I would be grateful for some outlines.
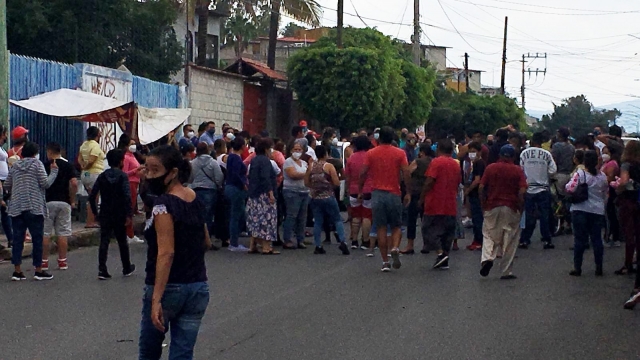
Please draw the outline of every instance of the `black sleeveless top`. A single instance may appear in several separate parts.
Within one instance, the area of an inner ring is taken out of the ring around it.
[[[148,245],[145,284],[154,285],[155,281],[157,258],[158,252],[157,235],[154,224],[154,217],[163,214],[169,214],[173,218],[174,226],[174,257],[170,272],[168,283],[173,284],[186,284],[207,281],[206,267],[204,259],[205,251],[205,212],[204,205],[198,200],[187,202],[173,195],[163,194],[157,198],[153,206],[152,215],[147,221],[144,232]]]

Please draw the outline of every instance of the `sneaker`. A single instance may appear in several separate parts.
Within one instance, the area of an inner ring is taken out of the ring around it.
[[[502,280],[512,280],[517,279],[517,276],[513,274],[510,274],[502,276],[499,278]]]
[[[375,255],[375,251],[373,250],[369,252],[366,254],[366,257],[374,257]]]
[[[48,271],[49,269],[49,261],[47,260],[42,260],[42,264],[41,267],[43,271]]]
[[[436,269],[441,268],[446,264],[447,268],[448,266],[448,259],[449,259],[448,255],[442,254],[438,256],[436,261],[433,267],[433,269]]]
[[[485,277],[488,276],[493,266],[493,261],[484,261],[482,264],[482,266],[480,272],[481,276]]]
[[[316,247],[314,251],[314,254],[318,254],[321,255],[326,254],[326,252],[323,247]]]
[[[27,279],[23,272],[13,272],[13,274],[11,280],[14,281],[20,281],[25,280]]]
[[[580,277],[582,273],[582,271],[580,270],[573,270],[568,274],[571,276]]]
[[[131,244],[139,244],[144,243],[144,240],[141,239],[136,236],[133,237],[129,238],[128,239],[128,243]]]
[[[105,271],[106,272],[99,272],[98,279],[101,280],[110,280],[112,277],[109,273]]]
[[[43,270],[43,271],[38,272],[36,271],[34,275],[34,279],[39,281],[44,280],[49,280],[53,279],[53,275],[52,275],[47,272]]]
[[[524,250],[528,249],[528,244],[526,243],[520,243],[518,246],[519,249],[526,249]]]
[[[438,268],[441,270],[449,270],[449,260],[447,257],[447,261],[446,259],[443,264]]]
[[[595,272],[595,276],[600,277],[604,276],[604,273],[602,267],[597,267]]]
[[[423,248],[424,249],[420,250],[420,253],[423,254],[429,254],[430,252],[430,250]]]
[[[469,245],[465,248],[470,251],[474,251],[482,249],[482,244],[479,243],[474,241]]]
[[[391,267],[389,263],[388,262],[384,262],[386,263],[383,263],[381,270],[383,272],[389,272],[391,271]]]
[[[638,293],[632,293],[631,297],[626,301],[624,305],[624,309],[631,310],[633,310],[638,302],[640,302],[640,292],[636,292]]]
[[[61,270],[67,270],[68,268],[68,266],[67,259],[58,259],[58,269]],[[44,268],[43,269],[44,271]]]
[[[237,246],[229,246],[228,249],[229,251],[234,252],[247,252],[250,250],[244,246],[245,245],[240,244]]]
[[[133,264],[131,264],[129,269],[127,270],[123,270],[123,275],[124,277],[128,277],[132,275],[135,271],[136,270],[136,266]]]
[[[400,249],[396,248],[391,251],[391,255],[393,260],[393,268],[397,270],[398,269],[400,269],[402,264],[401,263],[399,255],[399,250]]]
[[[466,218],[462,220],[462,225],[466,228],[472,228],[473,226],[473,222],[471,218]]]
[[[303,249],[301,250],[307,249],[307,246],[302,242],[297,245],[297,249]]]
[[[341,242],[339,246],[339,248],[342,252],[343,255],[350,255],[350,252],[346,243],[345,242]]]
[[[351,249],[357,249],[359,248],[359,244],[358,241],[352,241],[351,245]]]
[[[543,249],[555,249],[555,245],[550,242],[545,242],[543,246]]]
[[[361,250],[368,250],[370,246],[370,241],[366,242],[363,241],[360,247]]]

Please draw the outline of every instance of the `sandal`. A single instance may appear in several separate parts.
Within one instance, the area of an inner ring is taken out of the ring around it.
[[[292,243],[287,243],[281,247],[285,250],[295,250],[298,248]]]
[[[278,255],[282,254],[278,251],[271,250],[269,251],[264,251],[263,250],[262,255]]]

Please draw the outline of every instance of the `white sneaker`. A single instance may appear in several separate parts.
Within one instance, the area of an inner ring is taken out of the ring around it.
[[[241,245],[236,246],[238,247],[230,246],[228,247],[229,251],[234,252],[248,252],[249,250],[248,248],[243,245],[239,244]]]
[[[141,239],[136,236],[135,236],[131,238],[128,238],[128,243],[130,244],[134,244],[139,243],[137,244],[144,243],[144,240]]]
[[[468,218],[466,218],[462,220],[462,224],[465,228],[469,228],[473,227],[473,223],[472,219]]]

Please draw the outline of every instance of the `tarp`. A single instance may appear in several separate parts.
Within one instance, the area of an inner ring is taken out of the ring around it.
[[[29,98],[30,99],[20,101],[10,100],[11,104],[25,108],[32,111],[57,117],[76,118],[86,121],[95,122],[108,122],[113,123],[117,121],[119,117],[118,113],[122,114],[126,112],[133,106],[133,102],[121,101],[95,94],[79,90],[65,89],[60,89]],[[104,116],[93,117],[89,116],[104,113],[116,112],[114,115],[104,114]]]
[[[174,130],[185,122],[191,114],[191,109],[152,108],[146,108],[138,106],[138,115],[137,130],[138,138],[141,144],[145,145],[156,141],[167,135],[170,131]]]

